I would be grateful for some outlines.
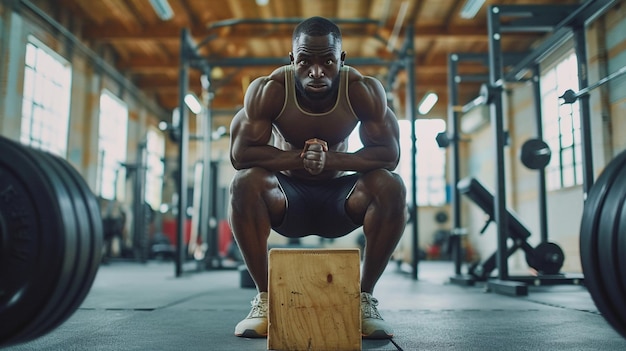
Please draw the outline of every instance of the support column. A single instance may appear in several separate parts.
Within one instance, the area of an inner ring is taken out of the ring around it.
[[[506,198],[506,187],[504,151],[505,144],[503,107],[502,94],[504,82],[501,42],[500,10],[498,6],[488,6],[489,69],[489,84],[490,88],[489,95],[493,101],[490,104],[491,126],[493,133],[495,145],[495,174],[494,214],[498,241],[496,257],[498,273],[498,279],[488,282],[489,289],[497,293],[519,296],[528,294],[528,287],[524,284],[510,280],[508,268],[508,244]]]
[[[409,24],[406,29],[406,47],[404,61],[407,72],[406,105],[406,113],[407,117],[411,122],[411,138],[412,142],[411,157],[412,169],[411,183],[412,187],[411,198],[411,217],[413,220],[411,228],[412,232],[412,278],[417,281],[418,277],[419,252],[418,217],[417,192],[417,166],[416,157],[417,153],[415,124],[416,118],[416,108],[415,87],[416,83],[415,74],[414,30],[413,24]]]
[[[509,278],[506,252],[507,252],[506,213],[506,192],[504,162],[504,140],[502,91],[503,79],[503,70],[501,50],[501,38],[499,8],[491,5],[488,9],[489,64],[490,70],[490,77],[489,84],[494,90],[490,106],[491,118],[491,124],[495,145],[495,186],[496,190],[494,196],[495,220],[498,239],[498,253],[497,257],[498,277],[502,280],[506,280]]]
[[[205,268],[217,268],[221,267],[221,263],[218,250],[219,244],[218,234],[215,229],[217,226],[216,219],[213,215],[214,211],[213,207],[215,194],[213,192],[213,181],[215,176],[212,165],[212,140],[213,120],[211,104],[212,94],[210,91],[210,74],[211,70],[209,67],[204,73],[204,77],[202,82],[203,88],[202,100],[204,105],[203,114],[203,169],[202,190],[200,230],[202,240],[208,244],[208,251],[205,260]]]
[[[15,87],[19,86],[23,86],[24,71],[23,66],[24,54],[25,50],[24,43],[24,23],[22,18],[19,14],[19,2],[15,0],[5,0],[4,4],[5,8],[2,17],[0,32],[0,61],[2,64],[0,67],[0,131],[7,137],[19,142],[21,126],[22,91],[18,91]]]
[[[187,217],[186,211],[187,205],[187,190],[189,139],[189,125],[187,109],[184,102],[184,98],[187,92],[189,82],[188,73],[189,69],[188,54],[189,50],[188,43],[188,32],[185,28],[181,30],[181,48],[179,78],[179,123],[180,133],[179,148],[178,167],[179,171],[178,202],[178,215],[176,236],[177,240],[175,261],[176,265],[175,270],[176,277],[180,277],[183,272],[182,266],[185,260],[184,239],[184,230]]]
[[[580,109],[581,141],[583,164],[582,172],[583,174],[583,199],[586,200],[588,194],[594,182],[593,171],[593,160],[592,151],[590,109],[589,98],[589,94],[582,94],[578,99]],[[573,27],[575,49],[578,65],[578,80],[580,88],[584,88],[589,86],[588,77],[587,54],[585,32],[585,27],[581,24]]]
[[[545,167],[538,169],[538,194],[540,227],[541,243],[548,242],[547,215],[547,199],[546,188]],[[542,102],[540,86],[540,74],[539,67],[536,63],[532,69],[532,83],[534,107],[536,119],[536,137],[543,140],[543,129],[542,106]]]
[[[459,140],[459,130],[458,126],[459,114],[455,109],[458,104],[457,74],[458,62],[459,58],[457,54],[451,54],[448,59],[448,126],[452,138],[450,155],[452,176],[451,183],[452,184],[450,193],[451,197],[453,226],[452,232],[450,236],[451,240],[453,258],[455,269],[455,275],[460,277],[462,259],[461,236],[462,232],[461,223],[461,217],[460,194],[457,185],[460,179]]]

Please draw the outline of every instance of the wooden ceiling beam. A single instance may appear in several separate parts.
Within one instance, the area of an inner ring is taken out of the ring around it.
[[[138,73],[152,73],[150,72],[160,73],[167,71],[178,70],[180,65],[178,57],[167,60],[160,59],[155,57],[145,57],[133,57],[128,60],[116,62],[116,67],[122,71],[132,71]],[[430,72],[439,74],[447,71],[447,56],[443,55],[432,56],[426,65],[418,63],[416,67],[418,71]],[[462,63],[459,67],[461,73],[478,73],[487,68],[482,65],[475,63]],[[253,64],[254,58],[250,58],[251,64],[243,67],[243,70],[252,72],[260,70],[270,72],[273,67],[261,64],[257,65]],[[360,65],[355,68],[364,70],[370,68],[382,67],[383,66]],[[350,65],[350,59],[348,58],[345,63]]]
[[[86,25],[83,29],[82,34],[85,39],[102,42],[148,40],[180,40],[181,26],[159,24],[157,25],[145,25],[135,29],[129,29],[125,27],[113,27],[109,25],[95,26]],[[261,38],[291,40],[292,28],[259,30],[258,28],[251,28],[245,29],[239,28],[232,30],[215,30],[209,31],[205,26],[195,26],[189,29],[193,37],[201,39],[213,34],[231,40],[248,40],[252,37]],[[482,26],[418,26],[415,30],[415,39],[459,39],[486,40],[487,28]],[[364,37],[372,36],[377,31],[367,30],[343,30],[344,37]]]

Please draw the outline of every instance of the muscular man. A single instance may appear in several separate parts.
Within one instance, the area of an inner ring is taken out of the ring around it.
[[[267,243],[271,228],[289,238],[318,235],[327,239],[345,235],[362,226],[366,239],[361,284],[362,332],[364,338],[390,338],[394,333],[377,311],[377,301],[372,295],[374,287],[384,270],[404,230],[407,215],[404,183],[394,171],[399,159],[399,133],[397,119],[386,103],[386,93],[378,80],[362,75],[352,67],[344,66],[346,53],[342,51],[341,33],[335,24],[321,17],[313,17],[302,22],[293,30],[291,64],[277,69],[268,76],[258,78],[251,83],[245,95],[244,108],[237,113],[232,122],[230,153],[233,166],[238,170],[231,184],[230,224],[246,264],[258,290],[250,314],[235,327],[235,335],[245,337],[265,337],[267,333],[268,252]],[[360,120],[359,132],[363,147],[354,153],[347,152],[347,139]]]

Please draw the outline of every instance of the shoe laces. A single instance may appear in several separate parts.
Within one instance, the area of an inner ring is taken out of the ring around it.
[[[267,317],[268,303],[266,297],[265,299],[261,297],[261,294],[257,294],[253,300],[251,302],[252,308],[247,318],[262,318]]]
[[[378,311],[376,306],[378,305],[378,300],[368,293],[361,293],[361,304],[362,318],[367,318],[382,319],[382,318]]]

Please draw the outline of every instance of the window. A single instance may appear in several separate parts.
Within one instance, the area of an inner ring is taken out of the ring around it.
[[[445,149],[440,148],[436,141],[436,137],[439,132],[445,131],[446,127],[446,122],[441,119],[417,119],[415,123],[417,150],[416,160],[417,168],[417,206],[439,206],[445,204],[446,200],[445,165],[446,156]],[[397,171],[403,178],[407,187],[407,200],[409,200],[412,191],[411,176],[411,128],[410,121],[406,120],[400,120],[400,136],[401,158]]]
[[[436,142],[436,135],[446,129],[446,122],[441,119],[419,119],[415,121],[417,149],[416,161],[417,165],[417,206],[439,206],[445,204],[446,200],[445,165],[446,157],[445,149],[441,149]],[[409,120],[399,120],[400,130],[400,140],[401,158],[396,171],[403,179],[407,188],[407,203],[411,202],[412,184],[412,170],[411,126]],[[353,152],[362,147],[357,130],[350,135],[348,152]]]
[[[145,194],[145,200],[153,209],[158,210],[161,204],[162,194],[162,188],[164,172],[164,166],[163,161],[165,146],[164,133],[153,127],[148,130],[147,135],[146,149],[147,153],[146,189]]]
[[[103,198],[111,200],[117,199],[118,189],[124,186],[125,170],[122,164],[126,161],[127,145],[127,133],[128,111],[127,105],[107,90],[104,90],[100,97],[99,132],[99,172],[98,187]]]
[[[24,83],[20,141],[24,144],[48,151],[62,157],[66,157],[67,147],[71,85],[71,67],[69,63],[36,39],[30,35],[26,48]]]
[[[542,111],[543,127],[543,138],[552,151],[551,161],[546,168],[546,184],[548,191],[582,184],[582,163],[579,106],[578,102],[571,104],[561,104],[559,98],[565,90],[570,89],[578,92],[577,59],[575,53],[570,53],[562,60],[545,70],[541,78]]]

